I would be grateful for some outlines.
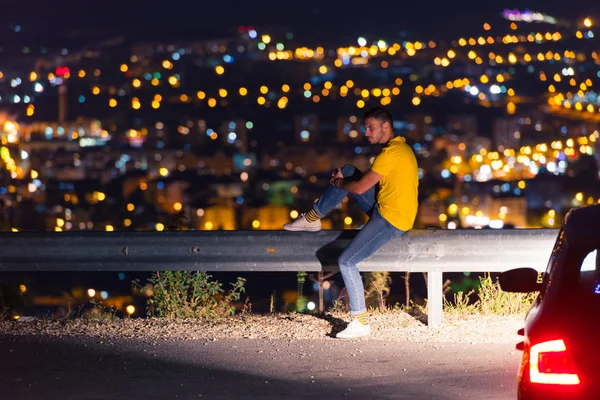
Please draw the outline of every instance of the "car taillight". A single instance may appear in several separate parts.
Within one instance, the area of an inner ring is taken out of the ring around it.
[[[532,346],[530,350],[530,381],[533,383],[567,385],[578,385],[580,382],[571,354],[567,351],[564,341],[560,339],[541,343]]]

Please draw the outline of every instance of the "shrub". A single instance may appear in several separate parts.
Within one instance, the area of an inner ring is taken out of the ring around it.
[[[389,272],[372,272],[370,275],[370,279],[367,280],[368,284],[368,287],[365,294],[366,301],[375,303],[380,309],[386,309],[386,300],[389,295],[390,291],[391,277]]]
[[[241,295],[245,290],[246,279],[238,277],[236,282],[231,284],[232,288],[226,293],[222,287],[222,283],[212,280],[212,276],[203,271],[192,272],[182,271],[153,272],[148,281],[154,286],[148,302],[147,312],[149,316],[172,318],[198,318],[215,319],[234,315],[235,309],[232,303],[240,300]]]
[[[479,280],[479,286],[476,292],[471,291],[465,295],[462,291],[454,294],[453,301],[444,300],[444,307],[446,311],[458,314],[511,315],[517,315],[524,314],[531,306],[538,293],[513,293],[502,291],[498,282],[493,280],[490,273],[485,273]],[[475,301],[471,301],[474,293],[478,296]]]
[[[511,315],[526,313],[537,297],[539,293],[514,293],[502,291],[497,280],[494,282],[489,273],[480,278],[480,287],[477,293],[479,302],[480,312],[484,314]]]

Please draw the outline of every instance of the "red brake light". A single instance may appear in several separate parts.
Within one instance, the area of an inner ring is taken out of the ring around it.
[[[567,385],[578,385],[580,382],[574,363],[570,354],[567,350],[564,341],[560,339],[541,343],[532,346],[530,350],[530,381],[533,383]]]

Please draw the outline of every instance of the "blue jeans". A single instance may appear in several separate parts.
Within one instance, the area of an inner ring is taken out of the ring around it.
[[[375,198],[375,185],[362,194],[350,194],[361,208],[370,218],[366,225],[362,228],[340,255],[338,263],[348,295],[352,315],[358,315],[367,311],[366,307],[363,282],[357,266],[358,263],[368,258],[387,242],[394,238],[399,237],[406,232],[393,226],[380,215]],[[321,218],[328,213],[350,193],[331,184],[325,192],[314,205],[314,210]],[[352,165],[343,165],[342,174],[345,179],[358,180],[364,174]]]

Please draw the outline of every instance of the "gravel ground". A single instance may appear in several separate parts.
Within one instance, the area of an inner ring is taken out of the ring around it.
[[[102,320],[82,318],[69,320],[59,320],[5,321],[0,323],[0,334],[17,335],[84,336],[100,338],[131,338],[150,341],[167,339],[182,340],[261,339],[287,339],[298,340],[311,339],[334,340],[333,335],[346,327],[350,317],[346,314],[328,314],[321,316],[291,313],[287,314],[237,316],[217,322],[197,320],[135,319],[122,319]],[[461,343],[475,344],[482,343],[517,343],[520,337],[515,332],[523,326],[523,316],[464,316],[445,314],[441,328],[428,328],[422,321],[404,312],[372,313],[369,319],[373,330],[369,340],[418,342]]]

